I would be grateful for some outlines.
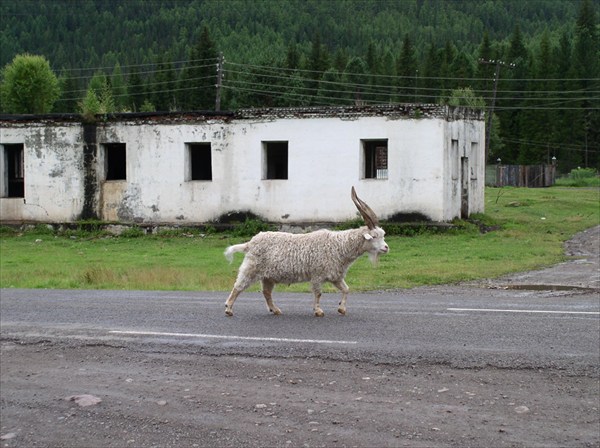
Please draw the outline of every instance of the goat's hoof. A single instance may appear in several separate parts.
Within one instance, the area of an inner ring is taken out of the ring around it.
[[[345,316],[346,314],[346,309],[344,308],[340,308],[342,307],[338,308],[338,313]]]
[[[282,313],[280,309],[279,308],[275,308],[270,310],[273,315],[281,315]]]
[[[229,309],[226,309],[225,312],[226,316],[230,317],[233,316],[233,311]]]
[[[316,309],[314,313],[316,317],[322,317],[324,316],[324,312],[320,309],[317,310]]]

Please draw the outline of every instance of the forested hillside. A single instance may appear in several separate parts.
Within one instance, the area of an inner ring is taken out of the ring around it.
[[[54,106],[54,112],[109,112],[114,111],[214,109],[219,68],[221,109],[270,106],[293,106],[411,102],[466,104],[494,109],[490,161],[500,157],[504,163],[544,163],[555,155],[562,170],[577,166],[598,166],[600,149],[600,58],[598,4],[590,0],[450,0],[193,0],[35,0],[5,0],[0,3],[0,62],[3,67],[19,54],[28,53],[45,56],[61,80],[61,96]],[[500,79],[495,87],[495,73]]]

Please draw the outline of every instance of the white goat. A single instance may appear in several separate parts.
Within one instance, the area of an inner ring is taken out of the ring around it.
[[[235,252],[242,252],[246,254],[243,262],[239,269],[235,284],[225,304],[225,314],[232,317],[234,303],[239,294],[260,279],[262,283],[262,289],[269,311],[276,315],[281,314],[281,310],[273,303],[272,292],[277,283],[288,284],[302,282],[310,282],[314,296],[313,308],[315,316],[322,317],[324,313],[320,306],[321,288],[323,283],[330,282],[340,290],[342,295],[338,310],[339,314],[346,315],[346,301],[349,289],[345,281],[346,273],[353,262],[364,253],[368,253],[370,259],[374,264],[380,255],[388,252],[389,248],[384,239],[385,231],[379,227],[377,217],[370,207],[357,197],[354,187],[352,187],[351,198],[368,226],[342,231],[320,230],[305,234],[294,234],[282,232],[262,232],[254,236],[249,242],[228,247],[224,254],[231,263]]]

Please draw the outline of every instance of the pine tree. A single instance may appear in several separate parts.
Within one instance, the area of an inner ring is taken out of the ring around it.
[[[453,78],[457,78],[454,84],[456,88],[473,88],[474,83],[472,79],[474,75],[474,69],[471,61],[465,52],[461,51],[456,53],[450,67],[450,72]]]
[[[127,102],[127,89],[125,79],[124,79],[120,64],[116,63],[114,67],[112,75],[110,79],[110,84],[115,104],[116,110],[121,111],[125,110]]]
[[[578,142],[576,127],[572,125],[580,119],[581,111],[577,109],[567,108],[558,108],[555,112],[555,125],[552,134],[553,140],[558,147],[555,155],[558,161],[558,166],[560,171],[567,172],[572,168],[582,165],[582,152],[572,149]],[[558,104],[569,105],[573,103],[572,99],[573,95],[565,92],[576,92],[579,87],[579,83],[574,79],[576,75],[572,60],[573,60],[573,52],[571,39],[567,31],[564,31],[559,40],[559,45],[555,52],[556,65],[557,91],[561,92],[558,96],[560,99]]]
[[[394,57],[391,50],[386,49],[383,54],[381,64],[380,63],[381,68],[380,73],[382,76],[377,79],[378,91],[381,92],[376,98],[379,103],[390,103],[395,101],[395,79],[396,71]],[[420,86],[419,80],[417,75],[417,83],[416,88],[418,89]],[[418,101],[423,101],[419,97]]]
[[[440,89],[439,96],[447,96],[451,90],[458,87],[458,83],[453,79],[452,64],[456,56],[456,50],[452,43],[447,41],[441,53],[441,59],[439,71],[439,78],[440,76],[439,85]]]
[[[285,83],[282,87],[284,88],[283,93],[278,100],[278,106],[285,107],[291,107],[306,106],[310,103],[310,99],[305,96],[304,89],[304,84],[301,76],[296,70],[286,79]]]
[[[397,63],[396,70],[398,77],[398,87],[397,91],[401,102],[414,102],[416,98],[417,93],[415,89],[418,72],[415,50],[408,34],[405,34],[402,45],[400,54]]]
[[[158,111],[165,111],[174,110],[176,107],[176,80],[175,71],[171,62],[168,54],[163,54],[158,57],[156,69],[152,84],[151,94],[152,102]]]
[[[551,79],[556,77],[556,70],[554,66],[553,52],[551,47],[549,33],[545,32],[540,43],[540,47],[532,64],[529,74],[530,81],[527,87],[527,97],[532,98],[525,101],[525,107],[520,116],[521,121],[520,127],[523,131],[523,141],[521,151],[518,158],[520,164],[532,164],[549,163],[554,151],[550,151],[553,145],[552,136],[556,121],[554,110],[547,108],[554,101],[545,99],[555,97],[555,93],[548,93],[555,91],[556,87]]]
[[[516,25],[510,39],[506,63],[516,64],[513,69],[502,69],[498,88],[497,105],[500,110],[498,114],[502,125],[502,135],[506,140],[510,139],[510,144],[506,146],[502,159],[504,163],[516,163],[521,149],[521,141],[524,136],[521,129],[521,114],[524,107],[523,98],[527,87],[526,80],[528,76],[528,53],[523,41],[520,27]],[[504,90],[509,93],[503,94]]]
[[[423,100],[427,103],[436,103],[441,93],[441,84],[439,79],[441,62],[440,53],[433,42],[429,45],[422,71],[423,75],[421,80],[420,78],[420,83],[424,89],[422,96]]]
[[[55,104],[54,110],[57,112],[68,113],[77,113],[77,105],[81,98],[81,92],[79,92],[80,87],[76,77],[71,74],[66,70],[63,71],[59,78],[61,93],[61,97]]]
[[[313,38],[310,55],[309,55],[307,68],[310,72],[309,73],[310,80],[307,84],[309,95],[313,98],[312,103],[316,100],[319,88],[319,82],[329,65],[329,57],[327,51],[321,41],[321,37],[319,33],[316,33]]]
[[[328,105],[335,105],[348,104],[344,94],[345,88],[342,82],[341,75],[335,68],[331,68],[324,73],[321,82],[321,86],[318,93],[318,98],[319,104]]]
[[[368,98],[364,97],[363,92],[368,85],[369,78],[368,73],[368,68],[365,60],[359,57],[354,57],[349,61],[344,74],[344,82],[346,85],[347,98],[354,101],[354,104],[359,105],[364,103]]]
[[[380,72],[380,60],[377,49],[374,42],[370,41],[367,49],[367,53],[365,59],[366,64],[368,69],[368,73],[371,75],[369,80],[369,84],[373,86],[377,84],[377,76]]]
[[[189,59],[180,79],[179,96],[179,103],[183,110],[210,110],[214,109],[216,92],[216,66],[218,55],[215,43],[212,40],[207,26],[204,26],[196,44],[190,49]]]
[[[286,57],[286,65],[285,63],[286,68],[295,70],[299,68],[300,64],[300,53],[296,44],[297,43],[290,43],[287,48]]]
[[[134,112],[139,112],[142,105],[146,99],[146,91],[144,83],[139,73],[135,67],[129,74],[128,81],[128,86],[129,108]]]
[[[597,79],[600,72],[600,46],[598,33],[596,12],[590,0],[584,0],[581,4],[576,27],[573,60],[576,76],[579,80],[579,93],[585,98],[579,103],[581,107],[581,115],[578,123],[580,139],[578,143],[583,147],[583,163],[585,167],[594,166],[599,166],[600,162],[599,156],[600,148],[600,120],[599,116],[600,102],[597,95],[591,95],[587,92],[597,89]]]
[[[484,97],[491,97],[492,93],[493,78],[494,74],[494,69],[491,64],[487,63],[494,59],[488,32],[485,30],[483,38],[478,50],[478,64],[475,72],[476,76],[479,80],[476,85],[476,89],[482,92]]]

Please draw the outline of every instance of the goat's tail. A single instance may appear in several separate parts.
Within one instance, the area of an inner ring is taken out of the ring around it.
[[[247,248],[247,243],[243,243],[245,244],[239,244],[230,246],[225,250],[224,255],[230,263],[234,260],[233,259],[234,253],[243,252],[245,252]]]

